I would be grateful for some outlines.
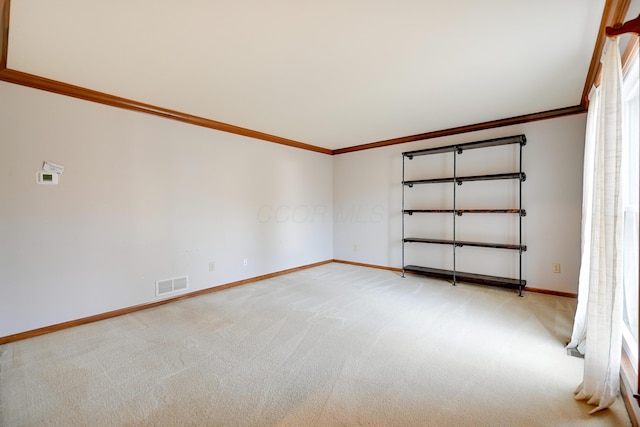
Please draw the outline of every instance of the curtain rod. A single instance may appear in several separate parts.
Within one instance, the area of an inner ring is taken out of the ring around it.
[[[622,34],[629,33],[633,32],[640,35],[640,15],[636,18],[628,21],[623,24],[616,24],[611,27],[606,27],[605,29],[606,35],[610,37],[614,37]]]

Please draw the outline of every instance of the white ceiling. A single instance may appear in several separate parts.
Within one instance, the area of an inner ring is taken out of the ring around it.
[[[460,0],[453,2],[426,0],[270,0],[15,0],[11,2],[8,68],[325,148],[334,149],[578,105],[580,101],[594,48],[605,0]]]

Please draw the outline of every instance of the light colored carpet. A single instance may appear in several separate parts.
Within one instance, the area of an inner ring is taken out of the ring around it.
[[[590,406],[573,398],[573,391],[581,381],[583,360],[565,355],[564,343],[570,335],[575,300],[527,292],[521,299],[512,291],[489,287],[450,284],[417,276],[400,277],[397,273],[335,263],[27,340],[0,346],[0,425],[9,426],[439,426],[631,426],[621,399],[610,409],[589,417]]]

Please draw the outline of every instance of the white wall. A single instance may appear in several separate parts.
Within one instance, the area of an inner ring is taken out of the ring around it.
[[[0,337],[126,307],[155,301],[155,280],[189,275],[191,291],[321,261],[332,259],[332,160],[330,156],[242,137],[0,82],[0,286]],[[36,185],[36,172],[45,160],[61,164],[66,168],[58,186]],[[216,272],[209,272],[209,262],[216,262]],[[248,258],[248,266],[243,267],[242,258]]]
[[[224,133],[0,82],[0,199],[3,205],[0,214],[0,337],[156,300],[154,281],[188,274],[192,291],[333,258],[401,268],[401,237],[402,151],[523,133],[529,139],[524,149],[524,206],[529,214],[524,220],[524,240],[529,249],[524,256],[524,273],[530,287],[577,293],[580,246],[581,184],[585,115],[580,115],[340,155],[333,157]],[[489,252],[463,248],[459,268],[487,270],[507,268],[505,275],[513,274],[513,264]],[[486,173],[505,161],[514,163],[514,154],[490,155],[467,152],[459,159],[469,171]],[[58,186],[36,185],[36,173],[46,159],[66,166]],[[480,231],[500,229],[512,237],[516,226],[495,218],[460,226],[472,237]],[[447,251],[420,248],[408,254],[408,261],[422,264],[422,257],[444,265],[451,260]],[[431,215],[430,228],[446,237],[451,220]],[[446,171],[450,163],[437,161],[428,168],[434,176]],[[562,264],[561,274],[551,273],[552,262]],[[217,271],[209,272],[209,262],[215,262]],[[243,268],[241,259],[248,258],[250,264]]]
[[[523,222],[523,243],[529,246],[523,257],[523,273],[529,287],[576,293],[579,270],[583,149],[586,115],[579,115],[357,152],[334,156],[334,259],[401,268],[401,247],[402,152],[419,149],[524,133],[527,138],[523,159],[523,169],[527,175],[523,188],[523,206],[528,213]],[[458,268],[462,271],[517,277],[517,253],[503,250],[466,248],[458,249]],[[467,214],[460,219],[458,239],[510,242],[517,238],[517,218],[497,215],[475,216]],[[466,151],[459,159],[460,173],[474,174],[508,172],[517,167],[517,155],[499,148]],[[464,183],[460,189],[458,202],[464,204],[465,200],[474,199],[466,208],[491,208],[488,198],[508,196],[517,199],[517,188],[504,182]],[[407,263],[450,269],[451,248],[443,246],[412,244],[406,247]],[[450,238],[451,219],[441,214],[428,214],[421,217],[405,218],[408,229],[419,237]],[[413,200],[415,208],[446,208],[449,196],[435,188],[444,184],[412,188],[405,193],[424,200]],[[452,163],[451,157],[429,160],[415,159],[411,162],[427,161],[421,167],[425,171],[407,170],[413,179],[447,175]],[[561,273],[552,273],[552,263],[561,263]]]

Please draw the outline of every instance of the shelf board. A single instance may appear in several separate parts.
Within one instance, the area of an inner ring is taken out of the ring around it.
[[[501,249],[518,250],[527,251],[527,245],[507,244],[495,243],[477,242],[457,240],[456,241],[445,239],[417,238],[413,237],[403,238],[403,242],[408,243],[420,243],[435,244],[454,245],[458,247],[469,246]]]
[[[433,148],[427,149],[416,150],[402,153],[404,157],[411,158],[426,155],[454,152],[456,151],[460,153],[468,149],[472,149],[514,144],[526,145],[526,139],[525,135],[516,135],[507,137],[497,138],[480,141]]]
[[[420,184],[444,183],[452,183],[456,180],[455,179],[454,177],[445,177],[443,178],[424,179],[418,180],[403,181],[403,184],[412,187],[413,185]]]
[[[516,172],[512,173],[491,174],[485,175],[464,176],[456,177],[448,177],[427,179],[403,181],[403,185],[411,186],[419,184],[448,183],[457,182],[455,183],[461,184],[464,182],[477,181],[498,180],[515,179],[519,179],[522,181],[526,181],[526,174],[523,172]]]
[[[456,182],[459,183],[471,181],[496,180],[514,179],[518,179],[522,181],[526,181],[526,174],[523,172],[517,172],[513,173],[506,173],[498,174],[480,175],[472,176],[456,177]]]
[[[461,215],[464,213],[498,213],[519,214],[522,216],[526,216],[526,210],[522,209],[456,209],[455,211],[452,209],[407,209],[402,211],[403,213],[411,215],[414,213],[454,213]]]
[[[526,287],[526,280],[521,281],[516,279],[462,272],[456,271],[455,276],[457,282],[464,282],[498,286],[513,288]],[[408,265],[404,267],[404,271],[447,280],[453,281],[453,271],[412,265]]]

